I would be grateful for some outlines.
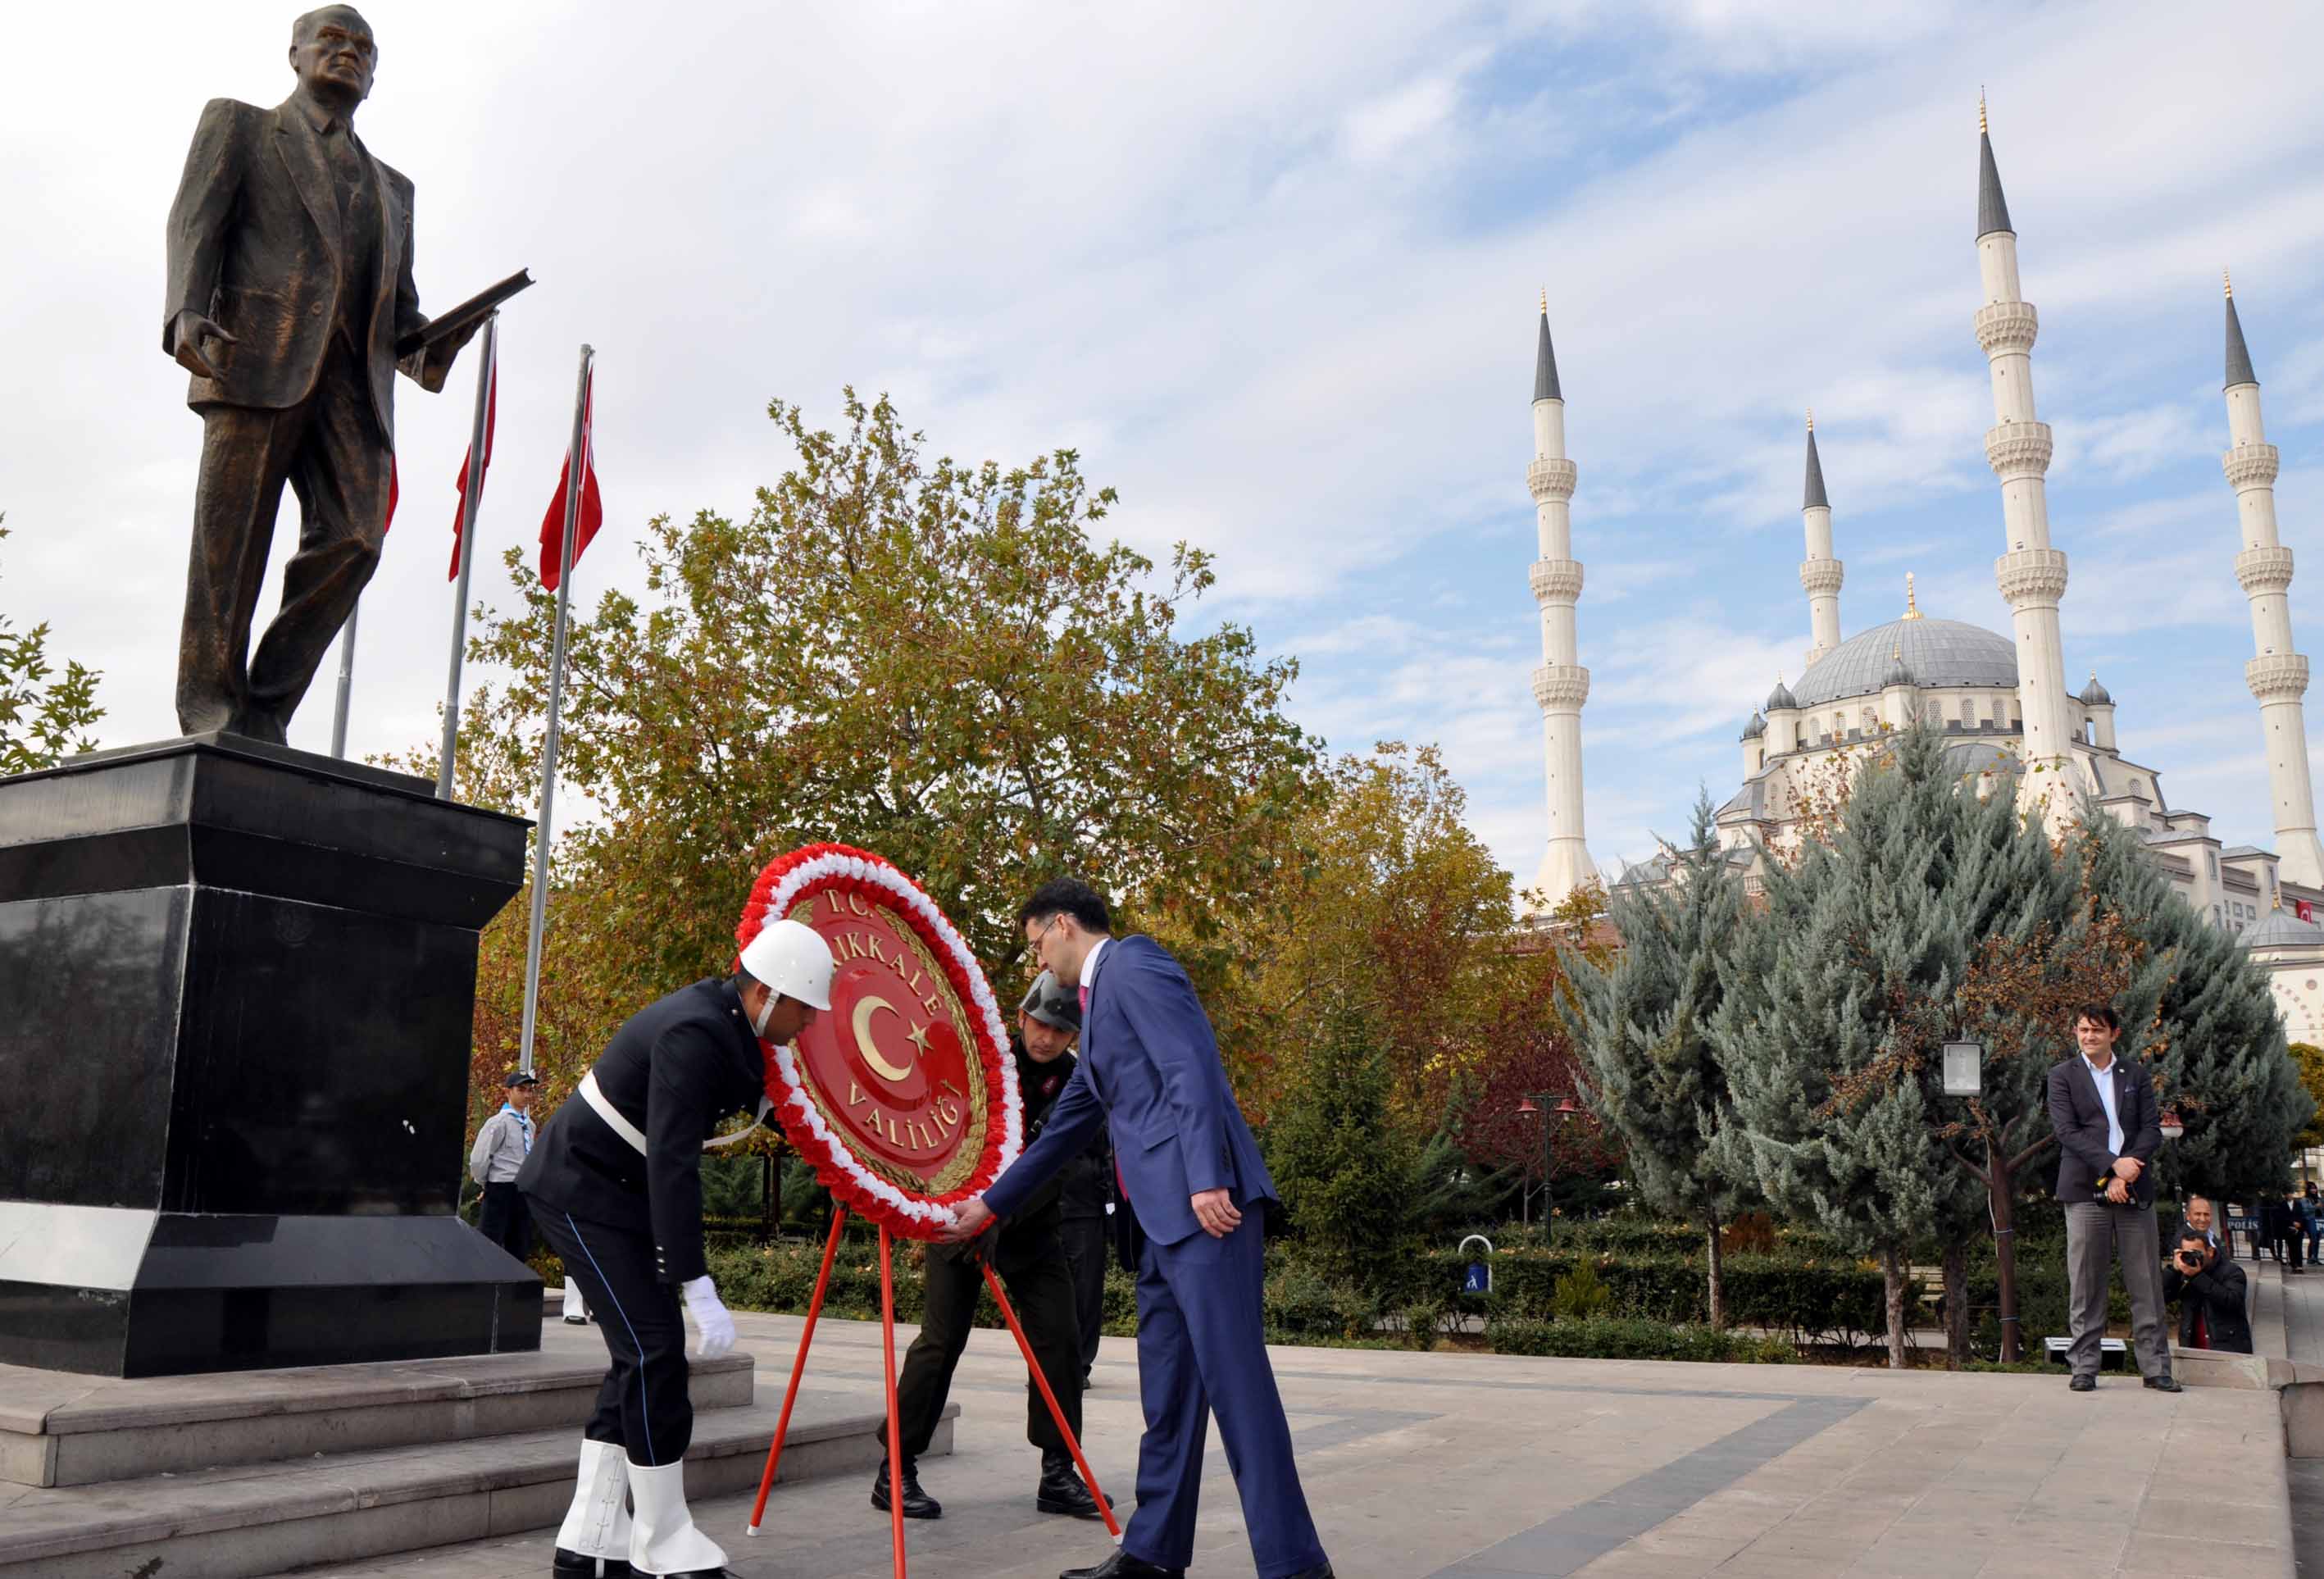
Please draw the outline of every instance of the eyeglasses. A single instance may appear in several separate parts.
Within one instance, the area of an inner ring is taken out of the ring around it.
[[[1065,919],[1063,912],[1053,916],[1047,924],[1042,927],[1034,936],[1031,941],[1031,946],[1037,952],[1048,936]]]

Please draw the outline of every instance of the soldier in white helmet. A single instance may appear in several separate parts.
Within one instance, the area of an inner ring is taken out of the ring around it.
[[[765,1113],[766,1046],[791,1042],[828,1002],[835,965],[825,943],[806,925],[780,919],[768,924],[743,950],[734,976],[706,979],[659,1000],[624,1023],[579,1087],[549,1122],[517,1179],[546,1242],[561,1256],[568,1281],[584,1290],[613,1362],[595,1414],[585,1429],[576,1498],[558,1536],[553,1573],[561,1579],[630,1574],[659,1579],[716,1579],[726,1573],[724,1551],[694,1525],[685,1500],[682,1461],[693,1427],[681,1302],[701,1332],[697,1354],[715,1357],[733,1348],[736,1330],[706,1270],[702,1227],[701,1150],[724,1118],[740,1110]]]

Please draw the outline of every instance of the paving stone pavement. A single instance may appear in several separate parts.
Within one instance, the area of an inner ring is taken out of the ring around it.
[[[2274,1395],[2215,1388],[2161,1396],[2109,1372],[2095,1394],[2070,1394],[2061,1378],[1846,1370],[1810,1366],[1719,1366],[1290,1348],[1273,1351],[1311,1503],[1341,1579],[1505,1579],[1509,1576],[1977,1575],[2211,1575],[2266,1579],[2295,1574],[2286,1465]],[[977,1333],[956,1379],[957,1453],[926,1464],[923,1482],[946,1506],[941,1521],[908,1524],[912,1572],[945,1579],[1043,1579],[1104,1556],[1103,1527],[1036,1514],[1031,1495],[1038,1458],[1024,1441],[1023,1366],[1007,1333]],[[759,1538],[743,1537],[749,1498],[705,1503],[696,1514],[747,1579],[881,1579],[890,1574],[887,1523],[854,1481],[779,1488]],[[1139,1422],[1133,1343],[1107,1339],[1086,1408],[1093,1464],[1110,1496],[1130,1491]],[[307,1572],[339,1579],[494,1579],[547,1574],[552,1542],[547,1533]],[[816,1389],[877,1395],[881,1362],[876,1325],[825,1322],[818,1330],[807,1382]],[[1197,1574],[1253,1572],[1230,1477],[1213,1449],[1198,1531]],[[799,1331],[794,1317],[739,1316],[764,1392],[783,1385]]]

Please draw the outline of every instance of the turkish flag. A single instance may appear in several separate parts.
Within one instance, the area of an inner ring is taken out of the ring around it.
[[[2310,921],[2314,919],[2311,902],[2304,900],[2295,900],[2297,919],[2303,921]]]
[[[580,440],[581,484],[572,563],[576,566],[602,524],[603,513],[597,477],[594,466],[594,369],[585,398]],[[563,539],[566,501],[576,457],[568,451],[557,487],[540,528],[540,580],[547,590],[557,590],[561,580],[560,552]]]
[[[456,485],[461,503],[456,509],[454,519],[454,539],[447,580],[457,580],[463,550],[462,522],[466,512],[466,491],[471,452],[465,452]],[[492,458],[496,425],[497,371],[496,364],[491,374],[487,397],[487,412],[482,466],[479,469],[479,494]]]

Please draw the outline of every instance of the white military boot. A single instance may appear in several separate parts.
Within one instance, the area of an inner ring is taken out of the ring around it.
[[[557,1579],[618,1579],[630,1574],[632,1522],[627,1505],[629,1469],[623,1446],[584,1438],[581,1445],[576,1495],[557,1536],[553,1572]]]
[[[683,1463],[650,1466],[629,1462],[627,1469],[634,1509],[628,1555],[632,1574],[655,1579],[725,1579],[725,1553],[694,1524],[686,1501]]]

